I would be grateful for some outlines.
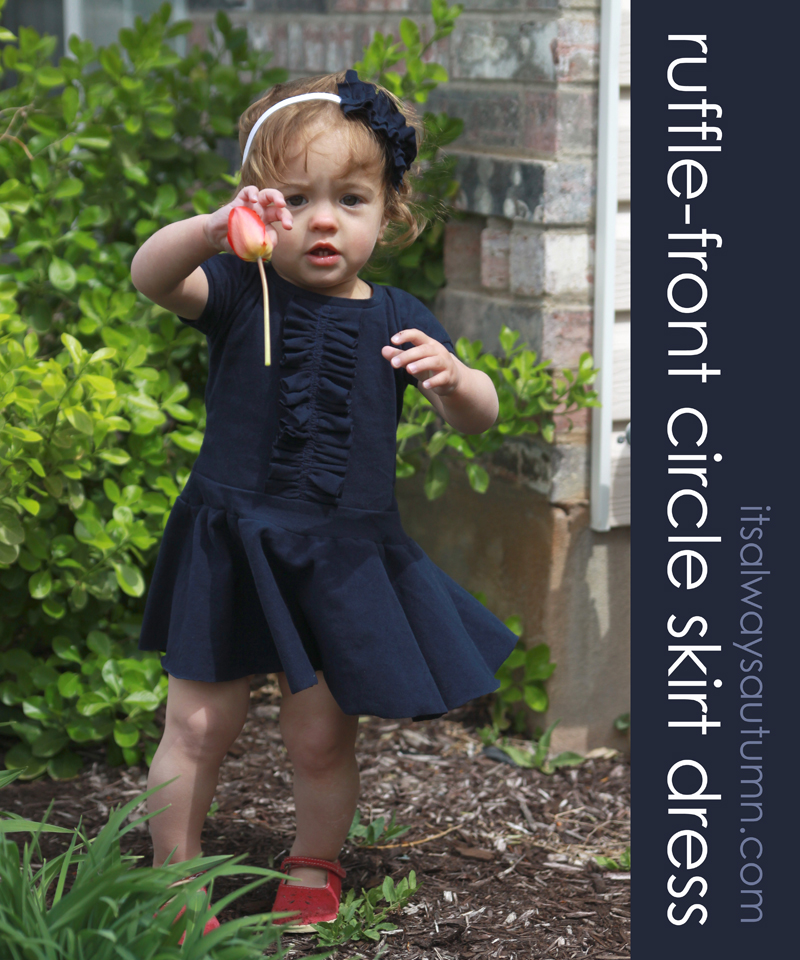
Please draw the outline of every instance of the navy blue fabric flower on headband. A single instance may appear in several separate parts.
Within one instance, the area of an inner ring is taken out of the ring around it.
[[[383,136],[388,146],[393,165],[391,180],[395,188],[399,190],[403,175],[410,167],[417,154],[415,129],[407,124],[404,117],[385,93],[378,91],[374,85],[360,81],[355,70],[350,69],[346,71],[345,82],[338,84],[338,94],[341,99],[341,108],[345,115],[363,110],[370,127]]]

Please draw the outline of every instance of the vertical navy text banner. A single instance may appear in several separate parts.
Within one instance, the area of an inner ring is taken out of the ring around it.
[[[798,473],[796,464],[798,335],[796,277],[798,203],[792,44],[800,34],[800,12],[784,4],[768,41],[726,0],[674,0],[667,4],[634,3],[632,22],[632,404],[634,413],[632,521],[632,851],[632,956],[637,960],[789,956],[796,949],[797,769],[798,640],[793,597],[797,597]]]

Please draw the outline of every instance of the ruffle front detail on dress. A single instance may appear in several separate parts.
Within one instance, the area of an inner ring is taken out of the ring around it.
[[[293,693],[317,684],[315,670],[322,670],[332,694],[345,714],[369,714],[390,718],[437,715],[498,688],[494,674],[516,644],[516,636],[485,607],[431,561],[421,548],[403,531],[397,511],[367,511],[339,506],[335,511],[317,503],[271,496],[224,486],[194,472],[174,506],[164,536],[142,631],[141,649],[166,649],[163,665],[171,675],[189,680],[216,681],[283,670]]]
[[[292,301],[284,319],[284,343],[281,365],[279,428],[264,489],[267,494],[328,504],[336,504],[342,495],[352,441],[351,392],[355,375],[359,325],[359,315],[342,316],[329,314],[324,310],[312,312],[297,301]]]

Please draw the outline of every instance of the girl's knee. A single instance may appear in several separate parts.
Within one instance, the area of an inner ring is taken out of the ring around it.
[[[296,726],[282,719],[281,730],[289,758],[296,770],[309,775],[323,775],[355,759],[355,751],[354,736],[349,723],[332,724],[323,718],[316,720],[306,721],[301,725]]]
[[[208,689],[206,696],[197,696],[195,690],[190,690],[191,696],[186,696],[183,689],[175,689],[171,686],[168,700],[164,739],[170,742],[177,742],[184,753],[199,761],[213,759],[221,760],[240,733],[246,719],[249,692],[246,699],[235,695],[237,690]]]
[[[197,760],[216,758],[221,759],[240,733],[242,724],[231,724],[229,717],[225,717],[208,708],[201,708],[190,713],[173,716],[165,731],[165,737],[170,734],[173,741],[179,741],[182,751]]]

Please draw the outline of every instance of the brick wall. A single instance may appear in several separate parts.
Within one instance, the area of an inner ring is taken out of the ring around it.
[[[472,337],[480,336],[491,350],[503,324],[520,331],[523,339],[544,358],[553,360],[556,366],[575,366],[581,353],[591,347],[599,10],[595,4],[578,0],[469,0],[450,40],[448,66],[451,82],[432,96],[431,105],[465,119],[465,133],[451,148],[458,157],[457,175],[462,186],[458,202],[465,219],[451,221],[446,230],[446,272],[449,286],[440,293],[436,309],[445,327]],[[549,493],[551,500],[574,500],[588,497],[588,413],[573,418],[574,431],[558,430],[558,449],[551,458]],[[543,483],[522,472],[519,480],[541,491]],[[531,461],[530,451],[519,463]]]

